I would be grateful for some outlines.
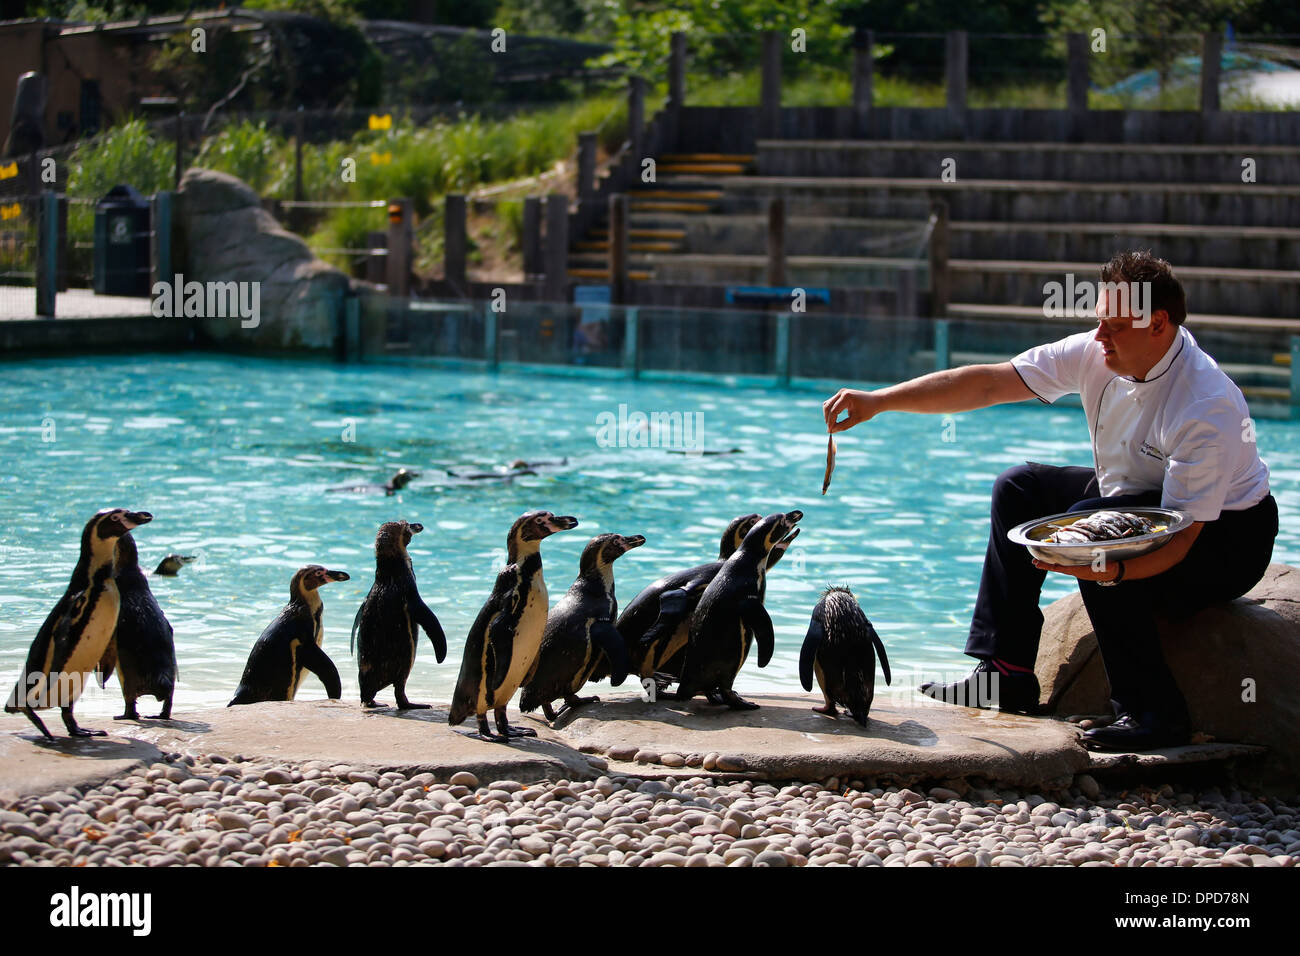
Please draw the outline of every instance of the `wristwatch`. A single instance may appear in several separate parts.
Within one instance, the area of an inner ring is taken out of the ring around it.
[[[1123,560],[1117,562],[1118,570],[1116,577],[1110,580],[1096,582],[1101,586],[1113,586],[1120,582],[1123,578],[1125,573],[1125,566]]]

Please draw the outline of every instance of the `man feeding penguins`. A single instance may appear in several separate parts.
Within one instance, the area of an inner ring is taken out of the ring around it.
[[[843,431],[886,411],[952,413],[1036,398],[1047,404],[1074,392],[1081,396],[1093,448],[1094,468],[1064,467],[1032,462],[1005,470],[993,483],[990,536],[965,653],[980,660],[970,676],[948,684],[925,683],[920,691],[941,701],[1009,711],[1035,712],[1040,688],[1033,670],[1043,618],[1038,605],[1047,570],[1074,575],[1095,632],[1111,688],[1115,721],[1086,731],[1085,743],[1098,749],[1133,751],[1188,743],[1191,734],[1186,703],[1164,659],[1156,628],[1156,617],[1184,617],[1211,604],[1240,597],[1260,580],[1269,562],[1278,528],[1278,512],[1243,394],[1184,327],[1186,294],[1168,263],[1146,252],[1125,252],[1102,266],[1097,328],[1030,349],[1007,362],[940,371],[872,392],[842,389],[823,405],[829,432]],[[1161,547],[1137,557],[1074,566],[1043,563],[1007,535],[1019,523],[1067,512],[1159,506],[1185,513],[1192,521]],[[1106,290],[1141,282],[1148,293],[1141,308]]]

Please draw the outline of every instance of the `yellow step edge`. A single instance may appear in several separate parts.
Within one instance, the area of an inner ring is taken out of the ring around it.
[[[682,212],[690,212],[707,213],[710,209],[710,205],[699,203],[646,201],[644,202],[634,202],[629,205],[631,209],[637,211]]]
[[[569,268],[566,273],[570,278],[599,279],[609,280],[610,276],[609,270],[582,268]],[[637,281],[648,281],[651,277],[651,273],[642,271],[628,271],[628,278]]]
[[[707,199],[714,200],[722,198],[723,194],[722,190],[665,190],[647,189],[630,193],[629,198],[633,200],[648,199],[702,200]]]
[[[666,154],[658,158],[660,162],[683,162],[736,163],[745,164],[752,163],[756,157],[752,154],[689,153],[679,153],[677,154]]]

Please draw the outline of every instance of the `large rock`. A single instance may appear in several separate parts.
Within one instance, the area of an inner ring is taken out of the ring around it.
[[[232,174],[192,167],[184,174],[175,202],[176,268],[187,282],[260,282],[260,313],[258,326],[246,329],[238,318],[205,317],[198,320],[205,336],[218,343],[236,348],[286,350],[331,350],[340,331],[338,312],[345,295],[371,292],[370,288],[317,258],[301,238],[283,228],[263,207],[256,192]]]
[[[1238,600],[1208,608],[1180,623],[1160,622],[1159,631],[1167,661],[1188,702],[1194,729],[1220,740],[1264,745],[1269,748],[1268,767],[1283,776],[1300,776],[1300,569],[1272,563],[1257,586]],[[1047,610],[1035,668],[1042,687],[1042,702],[1053,715],[1109,713],[1109,686],[1086,609],[1077,593],[1056,601]]]

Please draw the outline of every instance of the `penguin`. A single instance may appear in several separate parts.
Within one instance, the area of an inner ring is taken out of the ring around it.
[[[650,584],[633,599],[618,618],[616,627],[624,641],[632,670],[640,677],[648,679],[658,673],[663,675],[658,681],[661,691],[680,674],[680,658],[687,641],[689,618],[703,592],[725,562],[738,548],[745,535],[760,518],[756,513],[733,518],[722,534],[718,560],[667,575]]]
[[[470,629],[448,719],[451,726],[457,726],[473,714],[477,715],[479,732],[473,735],[485,740],[504,742],[513,737],[536,736],[536,730],[510,728],[505,710],[516,689],[526,682],[536,661],[548,614],[547,593],[542,574],[540,543],[547,536],[576,527],[579,521],[573,516],[556,516],[547,511],[532,511],[524,514],[513,523],[507,539],[508,564],[498,575],[493,590]],[[486,714],[493,709],[498,735],[490,734]]]
[[[24,670],[5,705],[5,712],[23,712],[45,738],[54,739],[35,711],[60,706],[63,721],[70,737],[104,736],[106,732],[78,727],[72,711],[91,672],[104,676],[112,666],[105,658],[119,617],[120,597],[114,574],[117,541],[123,534],[152,520],[152,514],[117,508],[101,511],[88,521],[82,532],[80,555],[66,590],[44,622],[30,647]]]
[[[700,693],[712,692],[731,709],[756,709],[758,705],[740,698],[732,689],[733,682],[748,654],[751,642],[759,647],[758,667],[766,667],[774,651],[774,634],[771,620],[763,605],[767,564],[774,546],[789,535],[803,515],[796,510],[785,514],[771,514],[756,523],[746,535],[739,549],[727,560],[704,592],[690,620],[689,633],[677,698],[685,701]]]
[[[420,473],[401,468],[385,483],[381,484],[373,483],[366,483],[328,488],[327,492],[365,493],[376,494],[381,492],[390,496],[403,489],[415,478],[420,477]]]
[[[323,650],[322,601],[316,592],[319,587],[329,582],[349,580],[349,575],[342,571],[329,570],[319,565],[308,565],[296,572],[290,583],[290,600],[253,645],[239,685],[229,706],[267,701],[292,701],[307,669],[322,681],[330,699],[341,699],[341,682],[336,666]]]
[[[617,613],[613,568],[613,562],[628,551],[643,545],[647,539],[640,535],[603,534],[592,538],[582,552],[579,575],[574,583],[548,615],[536,663],[520,694],[520,711],[531,712],[540,705],[547,719],[553,722],[558,717],[551,703],[562,696],[568,709],[600,700],[597,696],[580,697],[576,694],[586,683],[609,676],[613,687],[621,685],[627,676],[629,665],[624,643],[614,624]]]
[[[169,554],[161,560],[153,572],[154,576],[176,576],[184,565],[191,563],[195,560],[195,556],[175,554]]]
[[[161,712],[148,719],[170,720],[175,683],[178,675],[172,628],[151,592],[146,576],[140,568],[136,544],[130,533],[118,537],[115,578],[120,597],[120,610],[110,652],[115,658],[115,670],[122,692],[125,705],[124,713],[114,718],[120,720],[139,720],[136,703],[138,697],[150,695],[162,703]]]
[[[432,705],[411,703],[406,697],[405,685],[415,660],[419,628],[423,628],[433,645],[437,661],[442,663],[447,651],[445,634],[437,618],[420,597],[407,547],[413,535],[424,531],[423,524],[392,520],[380,526],[375,541],[376,569],[374,583],[358,611],[352,629],[352,650],[358,657],[360,693],[363,706],[370,708],[382,706],[375,701],[376,692],[390,685],[394,687],[398,709],[427,709]]]
[[[837,704],[843,704],[857,723],[865,727],[874,695],[876,654],[878,653],[886,684],[891,684],[890,666],[883,643],[848,587],[828,587],[813,610],[810,625],[802,646],[799,665],[800,679],[805,691],[811,691],[814,674],[826,704],[812,709],[832,717],[838,717]]]

